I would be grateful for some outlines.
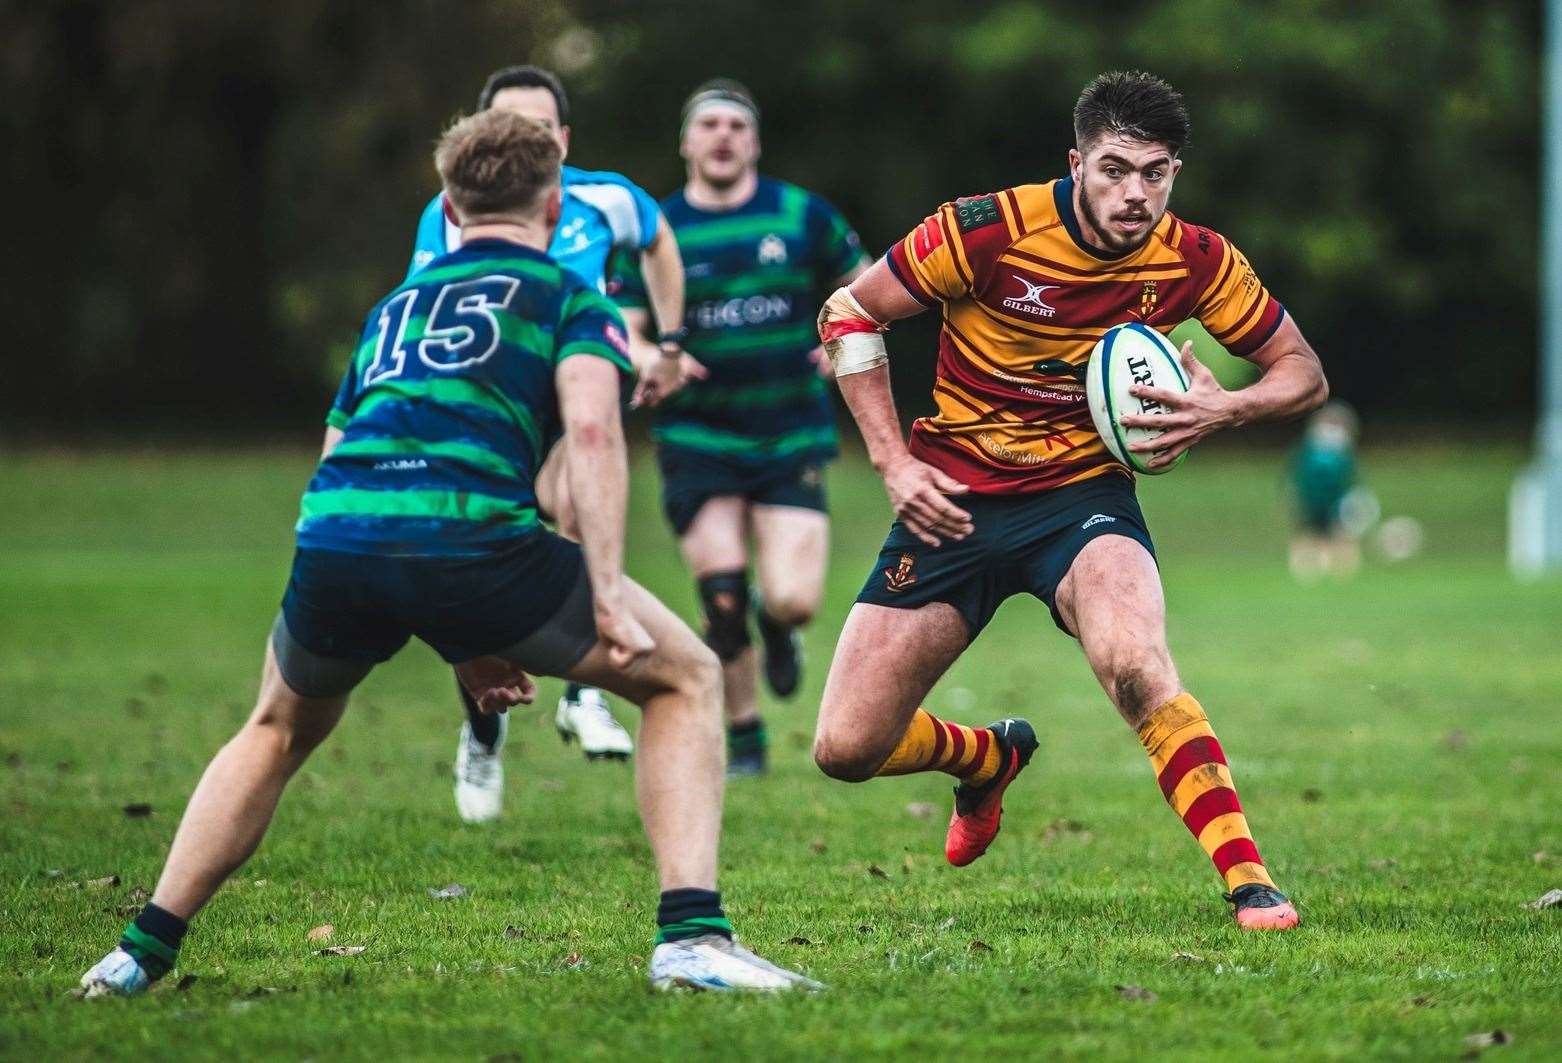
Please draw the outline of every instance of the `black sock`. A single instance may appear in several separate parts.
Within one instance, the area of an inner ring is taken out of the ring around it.
[[[767,637],[772,639],[789,636],[795,626],[783,622],[771,616],[761,603],[756,612],[756,618],[761,629]]]
[[[719,892],[695,888],[681,888],[662,892],[658,909],[656,943],[682,940],[712,934],[717,934],[730,940],[732,936],[732,928],[722,909]]]
[[[468,720],[472,736],[478,742],[484,745],[492,753],[500,739],[500,717],[496,714],[487,714],[483,713],[472,696],[458,679],[457,686]]]
[[[123,932],[118,946],[137,961],[153,982],[165,974],[174,966],[187,927],[186,921],[149,902]]]
[[[763,753],[768,744],[765,724],[762,717],[757,716],[749,720],[728,725],[728,743],[729,755],[733,756]]]
[[[584,688],[581,684],[571,682],[566,684],[564,695],[564,699],[572,701],[578,701]]]

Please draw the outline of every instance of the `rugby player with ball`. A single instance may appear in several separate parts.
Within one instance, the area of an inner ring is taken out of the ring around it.
[[[814,749],[820,769],[842,781],[937,770],[959,779],[945,849],[951,864],[966,865],[984,853],[999,830],[1003,794],[1039,747],[1031,724],[1012,718],[978,729],[939,719],[920,706],[926,694],[1010,595],[1026,592],[1046,602],[1057,626],[1077,640],[1102,687],[1144,746],[1163,795],[1213,861],[1243,929],[1287,930],[1300,922],[1294,906],[1275,886],[1252,838],[1223,753],[1199,702],[1184,688],[1166,644],[1164,599],[1150,535],[1136,500],[1132,471],[1167,472],[1196,443],[1219,429],[1304,415],[1328,397],[1322,366],[1293,320],[1263,286],[1243,255],[1217,232],[1183,221],[1166,210],[1190,127],[1181,96],[1149,74],[1114,72],[1092,80],[1077,101],[1066,177],[945,203],[851,285],[835,292],[820,315],[820,335],[897,517],[840,638],[822,701]],[[881,335],[889,323],[936,307],[942,310],[934,415],[916,420],[908,446],[899,429]],[[1192,317],[1235,355],[1251,360],[1263,375],[1248,388],[1227,392],[1185,346],[1172,358],[1163,334]],[[1086,390],[1099,396],[1101,419],[1094,417]]]

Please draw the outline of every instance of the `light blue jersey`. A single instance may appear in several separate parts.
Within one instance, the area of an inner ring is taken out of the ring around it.
[[[642,251],[655,239],[661,214],[658,205],[644,190],[617,172],[587,171],[564,165],[562,172],[561,216],[548,252],[554,260],[600,291],[604,291],[607,262],[613,250]],[[433,260],[461,247],[460,226],[442,192],[433,198],[422,213],[416,236],[415,247],[407,275],[409,279]]]

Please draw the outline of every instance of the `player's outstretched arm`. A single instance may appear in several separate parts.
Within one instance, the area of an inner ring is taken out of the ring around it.
[[[913,534],[932,547],[945,538],[960,540],[973,530],[969,514],[946,497],[965,492],[967,487],[910,454],[902,437],[891,389],[882,335],[889,321],[911,317],[926,308],[907,292],[882,258],[853,282],[830,297],[819,317],[820,337],[835,369],[838,385],[863,437],[872,463],[883,478],[897,516]]]
[[[577,516],[587,571],[591,584],[597,632],[609,650],[610,663],[624,670],[654,649],[651,639],[629,610],[626,599],[623,553],[628,487],[627,455],[619,407],[619,369],[606,359],[585,355],[566,357],[555,372],[564,429],[566,472]]]
[[[635,362],[640,379],[632,404],[654,406],[680,389],[690,378],[702,378],[706,375],[703,367],[682,351],[680,343],[661,343],[661,338],[680,332],[685,312],[685,272],[675,235],[665,217],[659,214],[656,236],[640,254],[640,266],[652,315],[640,310],[625,311],[626,322],[635,334],[650,341],[637,344]]]
[[[685,272],[676,238],[665,216],[660,216],[657,231],[651,243],[641,253],[641,266],[648,298],[659,334],[673,332],[680,328],[684,318],[685,304]]]
[[[1287,316],[1269,339],[1248,358],[1261,369],[1261,378],[1246,388],[1227,391],[1193,355],[1191,343],[1184,343],[1181,360],[1191,385],[1185,394],[1139,385],[1129,389],[1132,395],[1161,402],[1168,410],[1164,414],[1123,416],[1124,427],[1163,428],[1166,434],[1130,447],[1136,452],[1161,451],[1149,464],[1157,468],[1169,465],[1200,440],[1218,430],[1252,423],[1291,419],[1313,410],[1327,401],[1329,390],[1321,362],[1291,317]]]

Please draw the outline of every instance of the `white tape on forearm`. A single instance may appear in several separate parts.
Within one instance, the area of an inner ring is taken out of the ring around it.
[[[826,345],[827,353],[830,355],[837,378],[874,369],[887,363],[887,351],[882,335],[875,333],[850,333]]]
[[[824,342],[825,349],[832,362],[837,378],[870,370],[887,363],[887,352],[881,333],[887,327],[868,314],[847,287],[841,287],[834,292],[821,309],[819,320],[821,334],[831,324],[848,320],[867,324],[877,331],[872,332],[860,331],[849,332]]]

